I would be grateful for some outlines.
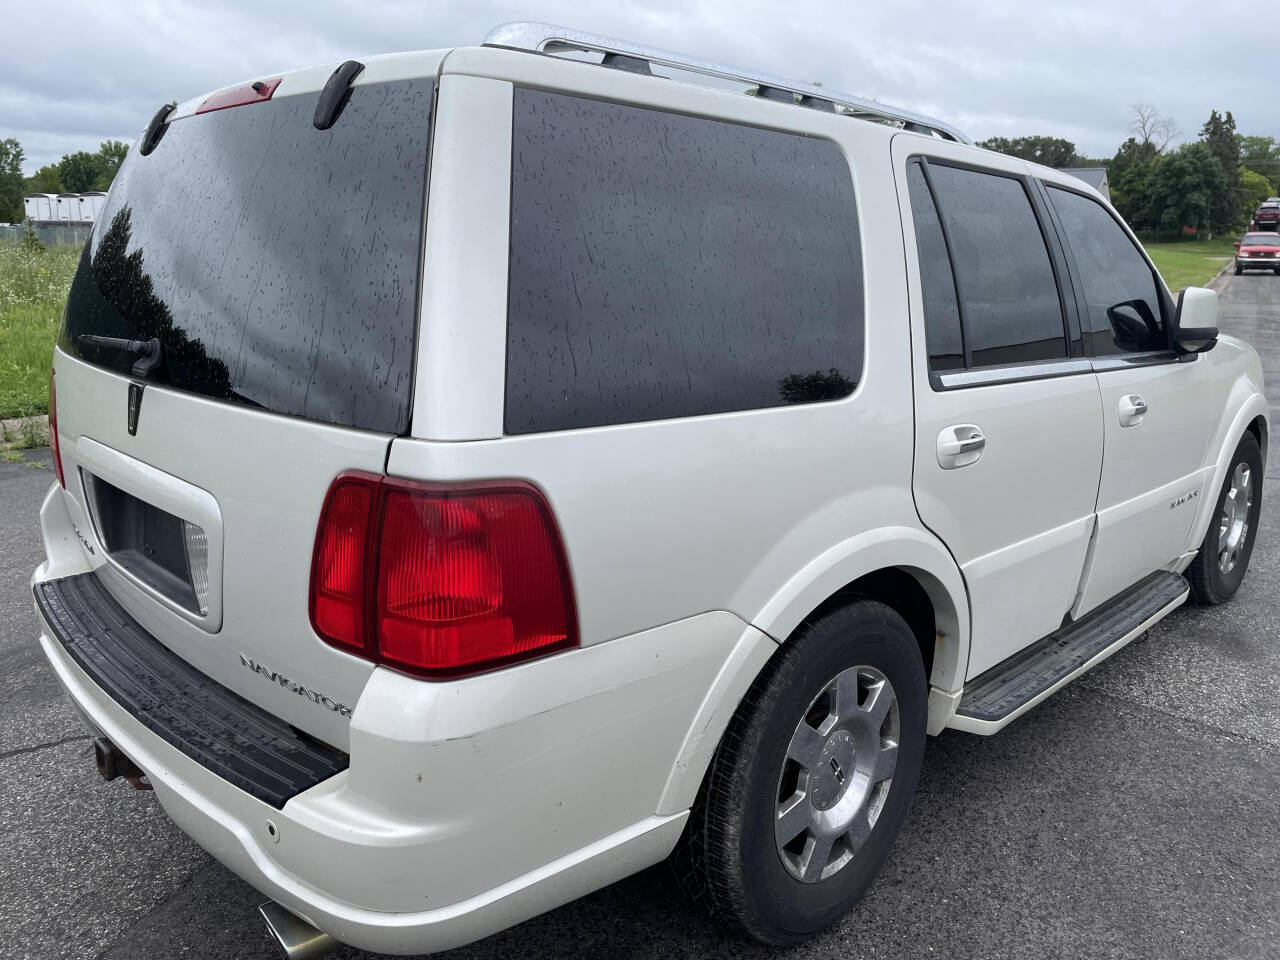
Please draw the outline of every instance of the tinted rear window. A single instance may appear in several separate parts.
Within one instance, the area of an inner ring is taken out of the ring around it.
[[[929,162],[930,176],[951,246],[965,334],[973,367],[1012,364],[1064,357],[1067,353],[1062,307],[1049,255],[1032,203],[1020,179]]]
[[[115,182],[71,287],[61,347],[89,362],[128,374],[135,358],[119,350],[84,342],[81,335],[162,340],[167,356],[162,378],[176,388],[312,420],[402,434],[408,424],[424,194],[433,79],[358,86],[334,127],[320,132],[312,124],[317,94],[306,94],[174,120],[151,156],[131,152]]]
[[[849,164],[831,141],[521,88],[515,95],[506,408],[508,434],[707,414],[838,398],[852,392],[863,365],[863,285],[857,214]]]

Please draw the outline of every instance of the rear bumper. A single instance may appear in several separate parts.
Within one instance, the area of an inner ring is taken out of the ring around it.
[[[220,777],[150,729],[90,678],[44,622],[40,645],[66,692],[92,729],[116,744],[148,777],[171,819],[221,862],[266,895],[345,943],[385,953],[421,953],[459,946],[536,915],[662,860],[679,837],[707,760],[742,692],[775,644],[728,613],[708,613],[632,636],[467,680],[429,684],[382,669],[375,670],[351,718],[350,767],[289,799],[280,810]],[[49,560],[37,570],[32,583],[87,570],[75,539],[66,535],[60,488],[52,489],[41,514]]]

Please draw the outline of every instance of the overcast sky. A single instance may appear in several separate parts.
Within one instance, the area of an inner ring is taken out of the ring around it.
[[[1245,53],[1250,42],[1267,40],[1270,23],[1229,25],[1211,4],[1158,0],[1094,0],[1056,4],[1009,2],[783,3],[752,0],[590,4],[565,0],[533,2],[417,0],[381,3],[346,0],[259,0],[249,3],[196,0],[63,2],[11,4],[5,15],[7,42],[0,77],[0,138],[18,137],[26,151],[25,172],[108,138],[132,142],[160,104],[292,67],[392,51],[477,44],[491,26],[510,19],[547,20],[787,76],[821,81],[828,87],[911,108],[954,123],[974,138],[1042,134],[1066,137],[1087,155],[1110,156],[1128,133],[1131,104],[1148,102],[1175,119],[1185,139],[1194,139],[1211,108],[1234,111],[1240,133],[1280,136],[1280,85],[1273,57]]]

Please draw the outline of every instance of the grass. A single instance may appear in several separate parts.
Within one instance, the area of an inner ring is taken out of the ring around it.
[[[0,246],[0,419],[47,414],[48,384],[52,352],[66,296],[80,253],[79,247],[56,247],[42,250],[7,244]]]
[[[1225,239],[1209,241],[1196,241],[1165,243],[1146,243],[1144,246],[1172,292],[1176,295],[1183,288],[1189,286],[1203,286],[1234,256],[1233,235],[1228,235]]]

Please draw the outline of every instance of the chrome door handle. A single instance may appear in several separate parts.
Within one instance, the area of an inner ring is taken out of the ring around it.
[[[1148,411],[1148,405],[1142,396],[1135,394],[1121,396],[1118,406],[1118,414],[1121,425],[1126,427],[1137,425]]]
[[[972,464],[980,460],[985,449],[986,439],[979,427],[971,424],[962,424],[948,427],[942,430],[937,438],[936,453],[939,465],[943,469],[954,469]]]

